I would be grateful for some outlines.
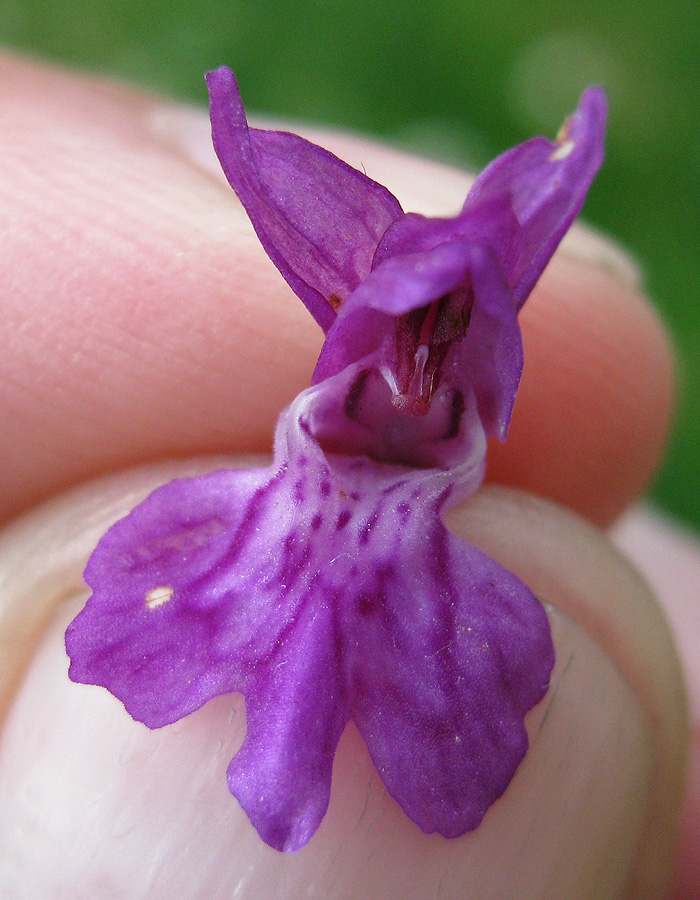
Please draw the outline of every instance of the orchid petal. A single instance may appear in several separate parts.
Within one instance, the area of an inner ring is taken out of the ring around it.
[[[503,269],[507,271],[516,263],[522,251],[522,229],[514,211],[511,197],[506,195],[487,197],[482,203],[471,205],[455,217],[447,218],[429,218],[411,212],[392,223],[383,236],[374,257],[373,269],[392,256],[427,252],[441,244],[457,241],[487,245],[492,249]]]
[[[326,452],[355,456],[364,455],[375,461],[420,469],[450,469],[452,479],[465,496],[474,492],[484,478],[486,441],[473,389],[443,385],[435,395],[428,414],[421,417],[406,415],[392,403],[392,390],[376,364],[378,353],[321,382],[314,389],[313,404],[308,416],[311,428]],[[345,397],[345,403],[338,404],[338,394]]]
[[[584,92],[575,113],[567,122],[555,143],[540,137],[508,150],[486,167],[472,186],[463,208],[464,213],[492,198],[508,196],[523,230],[523,243],[518,259],[506,274],[518,307],[524,303],[565,233],[580,210],[588,190],[603,160],[603,141],[607,106],[604,92],[599,88],[591,87]]]
[[[476,398],[480,418],[486,433],[497,435],[501,440],[505,439],[523,367],[523,347],[514,299],[498,262],[490,249],[477,248],[473,250],[470,274],[474,299],[469,326],[464,339],[455,349],[452,365],[453,369],[452,380],[470,384]]]
[[[66,644],[71,660],[70,677],[75,681],[105,686],[120,699],[132,717],[153,728],[179,720],[218,694],[245,689],[258,662],[273,652],[282,631],[295,616],[294,603],[280,601],[275,578],[278,562],[270,559],[269,546],[280,535],[265,528],[265,522],[275,518],[275,529],[286,524],[280,506],[293,518],[293,504],[289,503],[289,486],[267,470],[220,471],[196,478],[174,481],[160,488],[106,533],[91,557],[84,576],[94,593],[67,631]]]
[[[352,294],[340,312],[324,343],[313,378],[314,384],[329,377],[366,355],[382,343],[395,318],[412,310],[425,306],[458,287],[467,277],[474,254],[480,252],[464,240],[456,240],[439,244],[429,251],[390,256],[376,268]]]
[[[270,469],[227,471],[170,483],[156,491],[105,535],[89,562],[85,577],[95,592],[65,635],[73,680],[107,686],[133,716],[153,728],[173,722],[222,692],[242,691],[246,700],[248,735],[228,770],[229,785],[264,840],[277,849],[296,850],[312,837],[328,806],[333,758],[343,727],[353,715],[389,789],[422,828],[452,835],[472,826],[504,787],[526,747],[521,717],[542,695],[551,665],[546,616],[524,586],[479,552],[450,537],[438,517],[443,505],[457,496],[458,470],[424,470],[378,463],[366,456],[327,456],[312,433],[317,399],[329,387],[326,382],[303,393],[279,420],[275,465]],[[414,742],[415,772],[405,790],[398,784],[411,760],[396,749],[403,740],[393,726]],[[455,728],[466,749],[447,752],[443,738]],[[411,682],[420,711],[399,713]],[[431,739],[442,762],[419,767]],[[435,776],[440,797],[429,799],[426,784]],[[450,632],[451,647],[436,646]],[[482,478],[477,464],[470,489]],[[459,788],[464,771],[471,787]],[[499,761],[488,760],[487,749],[495,751]]]
[[[400,204],[388,190],[322,148],[294,134],[249,128],[234,75],[228,68],[222,67],[207,75],[214,145],[225,174],[245,208],[264,248],[281,273],[325,332],[334,321],[335,309],[369,272],[377,243],[388,226],[402,214]]]
[[[466,395],[470,386],[476,396],[479,414],[487,432],[505,436],[522,370],[523,358],[522,345],[514,300],[494,253],[486,246],[459,238],[446,243],[439,243],[431,250],[389,257],[377,267],[348,300],[328,334],[317,363],[313,381],[319,383],[370,354],[386,340],[397,316],[426,305],[466,284],[474,293],[469,327],[462,342],[455,345],[454,361],[441,377]]]
[[[351,712],[387,788],[406,812],[422,829],[453,837],[477,826],[489,806],[505,789],[528,747],[523,717],[545,694],[555,659],[547,615],[528,587],[480,551],[450,534],[439,518],[442,509],[456,500],[457,471],[422,470],[382,465],[362,456],[330,457],[328,498],[342,498],[323,504],[336,529],[322,524],[315,550],[319,576],[314,588],[314,605],[322,610],[329,601],[335,605],[335,628],[328,636],[344,669]],[[278,448],[302,450],[312,466],[315,441],[305,428],[320,386],[302,395],[288,414],[287,445],[278,436]],[[340,695],[333,677],[325,682]],[[322,696],[321,710],[329,704]]]
[[[247,735],[243,744],[228,768],[228,785],[264,841],[278,850],[291,851],[304,846],[316,831],[328,807],[333,759],[340,737],[349,717],[349,706],[345,694],[335,610],[319,590],[305,602],[273,665],[260,669],[253,688],[246,696]]]
[[[309,478],[304,460],[298,459],[275,470],[224,471],[193,479],[175,481],[159,489],[107,533],[92,556],[85,577],[95,591],[84,609],[70,625],[66,638],[72,680],[104,685],[122,701],[132,716],[154,729],[184,717],[218,694],[241,690],[245,695],[248,727],[245,742],[229,768],[229,785],[265,841],[280,850],[293,850],[305,844],[316,830],[328,806],[333,755],[349,714],[339,659],[335,608],[313,583],[328,565],[322,548],[312,555],[313,511],[320,509],[324,464]]]
[[[547,617],[541,605],[521,582],[481,552],[449,534],[439,520],[422,515],[420,535],[397,534],[395,554],[376,571],[375,586],[353,626],[359,651],[353,659],[353,716],[385,785],[406,813],[424,831],[455,837],[477,826],[492,803],[503,793],[529,746],[522,718],[546,693],[554,657]]]

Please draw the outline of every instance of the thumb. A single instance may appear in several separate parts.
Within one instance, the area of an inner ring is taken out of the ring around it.
[[[182,721],[153,732],[133,721],[115,699],[101,689],[69,682],[62,633],[86,595],[79,574],[98,536],[160,482],[221,465],[220,459],[134,470],[78,489],[11,525],[0,540],[0,636],[4,722],[0,744],[0,895],[18,900],[69,897],[73,900],[200,900],[284,898],[379,900],[477,897],[564,900],[661,897],[668,882],[672,836],[681,783],[685,720],[677,662],[663,621],[643,583],[595,530],[556,506],[504,489],[488,488],[451,513],[450,526],[524,579],[547,606],[558,658],[548,695],[526,720],[532,744],[512,783],[476,831],[454,840],[422,835],[387,794],[355,729],[347,728],[336,757],[330,809],[318,833],[306,848],[293,854],[281,854],[264,845],[226,788],[225,769],[245,735],[244,706],[240,696],[221,696]]]

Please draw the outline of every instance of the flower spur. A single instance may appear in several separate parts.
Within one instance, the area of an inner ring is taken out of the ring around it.
[[[234,77],[224,67],[208,75],[214,143],[225,172],[273,261],[327,335],[311,384],[280,416],[270,468],[224,471],[165,484],[107,532],[88,562],[84,577],[94,592],[66,633],[72,680],[106,686],[136,719],[154,729],[181,719],[217,695],[239,690],[246,698],[247,735],[228,769],[228,784],[265,842],[280,850],[298,850],[314,835],[328,807],[334,749],[352,717],[390,794],[423,831],[454,837],[476,827],[511,779],[528,746],[523,717],[546,693],[554,657],[546,612],[525,585],[484,554],[450,533],[439,518],[446,507],[476,490],[483,477],[487,434],[506,434],[523,362],[517,313],[577,212],[602,158],[605,100],[599,89],[588,89],[557,143],[537,138],[498,157],[477,179],[459,215],[449,220],[406,214],[388,190],[296,134],[249,129]]]

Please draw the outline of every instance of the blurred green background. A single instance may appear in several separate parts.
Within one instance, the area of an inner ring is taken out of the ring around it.
[[[672,331],[680,353],[682,398],[672,444],[652,492],[660,506],[700,529],[700,5],[695,1],[605,0],[584,4],[576,0],[504,0],[498,3],[469,0],[426,0],[166,0],[0,0],[0,42],[85,68],[122,76],[186,99],[204,103],[202,72],[225,62],[237,71],[249,109],[358,129],[461,165],[479,166],[511,144],[540,131],[552,135],[586,83],[604,83],[612,103],[607,162],[589,197],[585,213],[589,221],[618,238],[642,262],[650,291]]]

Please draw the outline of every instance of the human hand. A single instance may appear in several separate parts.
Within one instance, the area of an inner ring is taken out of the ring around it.
[[[181,723],[153,733],[134,723],[108,694],[68,682],[61,643],[63,626],[75,610],[81,566],[101,531],[160,480],[217,464],[211,460],[188,464],[167,463],[86,487],[7,529],[0,559],[4,585],[0,611],[8,698],[23,681],[0,747],[0,873],[18,899],[41,896],[214,898],[236,896],[461,897],[468,888],[484,897],[615,897],[632,869],[630,897],[659,897],[667,874],[684,739],[683,713],[673,648],[648,593],[595,530],[562,510],[520,495],[489,488],[452,514],[450,525],[516,572],[559,611],[551,613],[559,661],[552,692],[528,720],[534,742],[515,780],[477,831],[453,842],[421,836],[383,793],[357,735],[349,730],[340,748],[329,817],[308,849],[287,857],[263,847],[226,790],[221,772],[241,735],[241,704],[222,697]],[[266,258],[236,200],[217,175],[204,117],[135,93],[6,58],[2,62],[3,170],[0,176],[6,223],[0,397],[2,459],[0,510],[7,519],[64,487],[134,464],[202,453],[267,451],[276,415],[309,380],[321,335]],[[509,441],[491,451],[491,478],[564,504],[599,526],[610,523],[641,491],[663,445],[671,399],[671,368],[666,340],[616,252],[579,233],[553,261],[522,315],[527,364]],[[321,142],[388,185],[409,208],[436,214],[454,209],[466,192],[465,176],[345,137],[326,135]],[[35,638],[46,626],[47,637],[35,655]]]

